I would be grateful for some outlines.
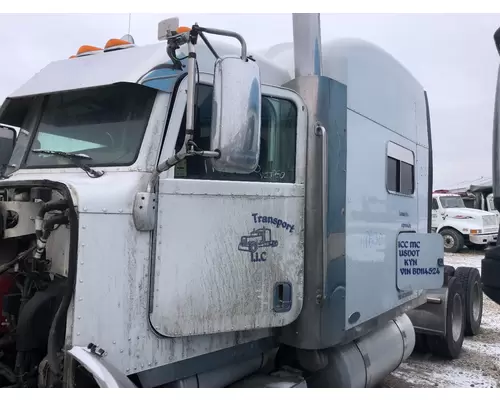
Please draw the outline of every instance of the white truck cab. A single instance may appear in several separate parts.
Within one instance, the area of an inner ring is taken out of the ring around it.
[[[248,54],[245,40],[235,32],[198,26],[180,27],[176,18],[159,22],[158,43],[138,47],[129,39],[109,39],[103,48],[84,45],[72,57],[49,64],[6,99],[0,107],[0,123],[20,128],[17,140],[12,129],[0,126],[0,164],[5,166],[0,174],[0,298],[6,320],[0,322],[0,340],[7,344],[0,355],[0,387],[242,387],[373,387],[408,358],[418,343],[428,342],[431,352],[458,358],[468,322],[465,305],[471,303],[444,265],[443,237],[431,231],[432,139],[427,92],[402,65],[377,46],[355,39],[343,39],[321,44],[319,14],[293,14],[294,39],[291,45],[278,45],[262,56]],[[239,47],[212,40],[213,35],[237,38]],[[471,331],[478,331],[479,318]]]
[[[443,236],[445,251],[455,253],[460,251],[466,246],[475,250],[484,250],[488,245],[496,243],[498,228],[496,213],[465,207],[463,199],[460,195],[451,193],[440,193],[434,192],[432,202],[432,230],[439,233]]]
[[[500,214],[495,207],[494,202],[493,189],[492,184],[488,183],[484,184],[477,185],[471,185],[465,188],[460,188],[448,190],[442,190],[439,192],[447,192],[451,193],[458,194],[463,198],[465,206],[469,208],[472,208],[481,210],[491,212],[497,215],[498,223],[500,223]]]

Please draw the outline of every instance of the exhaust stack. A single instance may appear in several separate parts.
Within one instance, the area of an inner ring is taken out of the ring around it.
[[[321,76],[322,72],[321,32],[320,31],[320,13],[301,13],[299,14],[293,14],[293,40],[294,52],[295,78],[302,76]]]

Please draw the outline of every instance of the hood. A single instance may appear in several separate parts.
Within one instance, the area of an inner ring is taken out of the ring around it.
[[[490,215],[495,216],[496,214],[491,212],[470,208],[446,208],[446,213],[450,216],[461,215],[474,217],[481,218],[482,216],[486,216]]]

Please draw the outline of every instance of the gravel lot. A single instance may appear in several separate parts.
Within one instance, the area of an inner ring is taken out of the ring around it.
[[[472,338],[466,337],[460,358],[452,361],[439,359],[430,355],[414,354],[386,379],[382,382],[381,387],[390,388],[423,387],[457,388],[467,387],[500,388],[500,307],[484,296],[482,325],[480,334]],[[445,255],[445,264],[457,267],[462,266],[480,268],[484,253],[465,250],[459,254]]]

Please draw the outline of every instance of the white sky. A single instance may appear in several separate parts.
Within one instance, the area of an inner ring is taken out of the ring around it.
[[[382,47],[407,67],[426,88],[430,102],[434,144],[435,188],[447,187],[456,183],[491,175],[491,140],[494,95],[499,58],[491,36],[500,25],[500,14],[322,14],[322,40],[327,41],[337,37],[358,37],[372,42]],[[0,14],[0,101],[51,61],[68,58],[83,44],[103,46],[108,39],[122,36],[128,32],[129,14]],[[250,49],[259,49],[292,39],[291,14],[177,14],[182,25],[190,25],[197,22],[203,25],[237,31],[245,37]],[[131,14],[131,32],[137,45],[156,42],[157,23],[173,14]]]

